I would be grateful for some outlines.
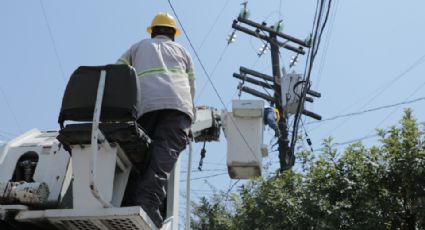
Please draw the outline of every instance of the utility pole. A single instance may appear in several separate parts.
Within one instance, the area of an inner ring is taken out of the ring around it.
[[[273,97],[241,84],[238,87],[239,90],[263,99],[267,101],[279,111],[281,118],[278,123],[279,134],[278,139],[278,145],[280,164],[280,170],[283,171],[289,169],[294,165],[295,159],[294,154],[289,142],[288,135],[288,116],[287,101],[288,95],[283,95],[282,86],[288,87],[283,84],[280,65],[279,49],[283,48],[301,55],[305,54],[304,48],[310,48],[310,44],[289,35],[280,32],[282,25],[282,21],[280,21],[274,26],[268,27],[266,23],[257,23],[248,19],[248,11],[244,3],[244,8],[237,19],[233,21],[232,28],[235,29],[229,37],[229,42],[234,40],[234,35],[236,30],[258,38],[262,40],[266,43],[259,55],[262,55],[266,46],[269,45],[271,51],[272,77],[244,67],[240,67],[240,74],[234,72],[233,77],[240,79],[243,83],[248,82],[274,91]],[[319,115],[303,109],[302,114],[312,117],[316,119],[322,119]],[[298,98],[299,103],[306,101],[312,102],[312,98]],[[291,94],[295,92],[295,88],[285,92],[285,94]],[[262,80],[257,80],[247,76],[249,74]],[[255,28],[253,30],[241,25],[242,24]],[[285,42],[278,41],[278,38],[285,39]],[[320,97],[320,93],[314,92],[316,96]],[[289,44],[290,42],[298,45],[298,47]],[[294,98],[299,95],[293,95]]]
[[[287,114],[284,110],[282,106],[282,102],[281,87],[280,83],[281,77],[279,54],[279,47],[277,44],[277,37],[275,33],[269,32],[271,52],[272,72],[274,80],[274,97],[278,99],[275,106],[278,110],[282,117],[278,123],[278,127],[280,132],[280,136],[278,139],[278,146],[280,165],[281,171],[286,170],[293,160],[293,154],[290,153],[289,141],[288,137],[287,118]]]

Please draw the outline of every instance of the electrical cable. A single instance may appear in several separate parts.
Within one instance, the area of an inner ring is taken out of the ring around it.
[[[44,18],[49,34],[50,39],[52,43],[55,55],[60,69],[62,78],[64,81],[65,82],[64,72],[63,69],[58,53],[56,46],[55,41],[52,34],[51,28],[49,24],[44,5],[42,0],[39,1],[41,7]],[[5,101],[10,113],[11,113],[15,123],[18,128],[21,133],[22,131],[22,129],[19,122],[18,122],[17,118],[10,105],[5,93],[1,87],[0,90],[5,100]]]
[[[377,134],[370,134],[372,135],[368,135],[358,138],[357,138],[350,140],[341,142],[337,142],[332,144],[332,147],[336,147],[345,145],[353,143],[364,140],[380,136]],[[321,152],[325,150],[324,148],[322,148],[314,150],[314,152]],[[425,125],[425,122],[418,122],[418,124],[422,124]],[[273,163],[277,163],[279,162],[275,162]]]
[[[196,173],[200,174],[198,173],[209,172],[216,172],[223,171],[227,171],[227,169],[223,168],[219,169],[209,169],[205,170],[203,169],[202,171],[196,170],[198,169],[191,170],[192,173]],[[182,170],[181,173],[187,173],[187,170]]]
[[[216,192],[216,191],[208,189],[195,189],[191,190],[199,193],[204,193],[215,194]]]
[[[18,134],[9,133],[11,132],[0,131],[0,135],[7,139],[8,140],[9,140],[16,136]]]
[[[279,0],[279,18],[282,18],[282,15],[281,17],[282,13],[282,0]]]
[[[227,1],[218,15],[215,20],[213,24],[207,34],[204,38],[199,47],[198,50],[200,50],[204,43],[206,39],[209,35],[212,30],[215,26],[217,22],[224,10],[227,6],[230,1],[231,0],[227,0]],[[212,70],[210,74],[211,78],[214,74],[216,69],[221,62],[224,55],[230,43],[227,43],[227,44],[223,50]],[[203,93],[208,81],[206,81],[199,92],[196,97],[195,101],[196,103],[202,94]]]
[[[311,48],[307,54],[306,62],[304,72],[304,80],[305,80],[307,75],[309,63],[311,60],[312,51],[314,47],[315,43],[315,37],[313,37],[313,43]],[[315,15],[314,17],[311,35],[312,37],[314,33],[316,21],[318,21],[319,9],[319,0],[317,0],[316,7]],[[300,101],[297,107],[297,110],[294,116],[294,121],[296,121],[300,115],[301,111],[301,108],[302,98],[300,98]],[[293,127],[293,134],[291,140],[291,146],[294,145],[295,145],[295,141],[294,137],[297,132],[296,122],[294,122]],[[291,147],[290,151],[293,153],[293,149],[295,149]]]
[[[213,77],[216,70],[218,66],[221,62],[229,46],[228,43],[223,50],[212,70],[210,75],[211,79]],[[203,85],[200,91],[197,95],[195,101],[195,103],[197,103],[200,97],[204,91],[206,86],[207,86],[208,82],[207,80]]]
[[[222,166],[222,163],[212,162],[203,162],[204,166],[205,164],[214,165]],[[221,162],[223,161],[218,161]]]
[[[218,92],[217,88],[216,88],[211,79],[211,77],[208,73],[192,43],[175,9],[170,0],[168,0],[169,5],[181,27],[184,34],[189,43],[189,44],[193,51],[205,75],[208,79],[213,89],[226,111],[228,111],[228,110],[222,98]],[[259,160],[255,154],[254,153],[251,147],[248,143],[248,142],[233,119],[233,117],[231,120],[235,126],[238,132],[241,136],[248,148],[249,148],[251,155],[253,155],[255,159]],[[227,44],[221,56],[217,62],[216,66],[214,68],[214,72],[218,64],[221,60],[228,46]],[[202,178],[194,178],[190,180],[194,180],[203,179],[204,177],[200,177]],[[222,175],[227,174],[227,172],[225,173],[219,175]]]
[[[1,134],[0,133],[0,138],[3,138],[1,139],[0,140],[0,145],[4,144],[5,142],[9,140],[9,138]]]
[[[329,118],[323,119],[319,121],[312,121],[305,124],[308,125],[318,123],[322,123],[322,122],[335,120],[341,118],[354,116],[359,115],[366,113],[377,111],[384,109],[390,108],[402,105],[409,104],[420,101],[425,100],[425,97],[422,97],[411,100],[403,101],[395,104],[391,104],[377,107],[361,111],[357,112],[350,113],[341,115],[337,115]]]
[[[252,44],[253,38],[254,37],[249,37],[250,39],[249,38],[249,43],[253,52],[256,53],[257,53],[257,48],[253,46],[255,45]],[[258,59],[263,55],[256,55],[258,56],[257,60]]]
[[[319,2],[317,2],[315,18],[313,24],[312,40],[313,40],[311,49],[309,51],[308,56],[306,62],[306,69],[304,73],[303,81],[310,82],[310,78],[312,70],[315,57],[319,48],[321,37],[327,21],[330,10],[332,0],[329,0],[328,5],[327,11],[325,13],[325,19],[321,26],[320,33],[319,35],[319,29],[322,17],[324,5],[324,1],[322,0],[319,8]],[[294,118],[294,122],[290,146],[289,158],[293,159],[289,167],[291,167],[295,162],[294,154],[297,137],[299,122],[301,117],[302,109],[308,88],[308,84],[305,84],[302,90],[302,94],[300,98]]]
[[[363,109],[389,88],[391,86],[396,82],[399,80],[416,67],[424,63],[425,61],[425,54],[424,54],[413,63],[406,69],[404,71],[397,75],[392,79],[383,87],[379,87],[372,92],[376,92],[378,89],[382,89],[380,91],[375,94],[376,93],[372,93],[373,97],[360,107],[359,110]],[[328,134],[333,132],[337,129],[342,127],[349,120],[348,118],[346,119],[340,123],[334,128],[329,131]],[[358,100],[357,102],[343,110],[344,111],[356,104],[361,100],[364,98],[369,97],[367,96]]]
[[[312,145],[311,139],[308,134],[304,124],[304,122],[301,118],[302,127],[304,131],[306,139],[306,141],[310,148],[312,152],[314,151]]]
[[[379,96],[384,92],[397,81],[399,80],[416,67],[425,62],[425,55],[424,55],[419,58],[411,65],[405,70],[394,78],[381,90],[372,98],[365,104],[364,103],[363,108],[367,106],[368,105]]]
[[[20,132],[22,132],[22,129],[20,123],[19,123],[17,118],[15,114],[12,109],[12,108],[4,91],[0,86],[0,91],[2,94],[5,100],[6,105],[13,118],[16,125]]]
[[[229,194],[232,190],[235,185],[240,182],[240,179],[237,179],[229,188],[225,194],[225,198],[226,196],[225,200],[228,201],[228,198]]]
[[[198,48],[198,52],[200,50],[207,39],[212,31],[216,24],[220,18],[220,17],[224,11],[230,1],[231,0],[227,0],[219,13],[215,19],[214,23],[213,24],[210,28],[206,35],[204,37],[201,43]]]
[[[393,115],[395,111],[397,111],[400,105],[397,105],[395,109],[394,109],[389,113],[387,115],[377,126],[378,127],[380,127],[387,119]],[[425,86],[425,82],[424,82],[416,88],[406,99],[407,100],[417,93],[419,90]],[[372,130],[371,132],[373,132]]]
[[[48,21],[48,20],[43,2],[43,0],[39,0],[42,10],[42,11],[44,18],[49,34],[50,40],[51,40],[55,55],[57,61],[60,69],[62,78],[64,82],[66,82],[65,77],[65,76],[61,61],[59,57],[55,42],[50,25]]]
[[[325,14],[325,18],[322,24],[322,26],[320,30],[320,33],[318,37],[317,44],[315,52],[313,56],[315,57],[319,49],[321,41],[322,35],[327,23],[329,17],[330,7],[331,9],[331,4],[332,0],[329,0],[328,4],[327,13]]]
[[[377,134],[369,134],[371,135],[367,135],[363,137],[354,139],[348,141],[333,143],[333,147],[345,145],[353,143],[364,140],[369,139],[380,136]],[[323,148],[319,149],[318,149],[313,152],[323,151]],[[425,122],[418,122],[418,124],[422,124],[421,123],[425,125]]]
[[[207,176],[195,178],[192,178],[191,181],[202,179],[206,179],[219,176],[223,175],[227,175],[228,173],[226,172],[224,173],[220,173]],[[184,182],[187,180],[180,180],[180,182]]]
[[[316,87],[319,87],[320,82],[322,77],[322,73],[327,59],[327,53],[332,35],[334,26],[334,24],[336,17],[339,4],[339,0],[334,0],[336,1],[334,9],[329,26],[329,31],[326,36],[324,49],[323,50],[321,58],[321,62],[319,65],[319,69],[317,75],[317,80]]]
[[[217,89],[213,83],[211,78],[201,60],[190,39],[174,7],[170,1],[171,0],[167,0],[175,16],[180,25],[185,36],[189,43],[189,44],[193,51],[204,73],[208,79],[213,89],[226,111],[228,111],[227,107],[224,102]],[[235,122],[231,116],[231,121],[235,126],[238,132],[249,149],[251,154],[253,155],[255,159],[259,160],[255,154],[254,153],[251,147]],[[191,181],[195,180],[204,179],[227,174],[227,172],[223,173],[222,173],[209,176],[206,177],[192,178]],[[227,49],[227,45],[224,51],[223,52],[223,56],[226,49]],[[218,62],[217,63],[221,61],[221,57]]]
[[[336,143],[335,143],[331,146],[340,146],[349,144],[360,141],[367,139],[373,138],[379,136],[376,134],[372,134],[374,135],[367,135],[363,137],[354,139],[347,141]]]
[[[176,18],[179,23],[184,34],[189,43],[189,44],[193,51],[204,73],[208,79],[213,89],[220,101],[226,112],[227,111],[228,111],[227,107],[224,102],[224,101],[218,91],[206,69],[197,52],[193,45],[193,44],[188,35],[176,11],[170,0],[168,0],[168,2]],[[258,157],[255,154],[245,137],[242,133],[238,126],[231,116],[230,117],[233,124],[234,124],[237,131],[242,138],[245,143],[250,151],[250,154],[258,161],[259,161]]]
[[[222,98],[217,89],[212,81],[210,76],[206,70],[206,69],[197,52],[193,45],[191,40],[188,35],[179,17],[175,10],[175,9],[170,0],[168,0],[168,2],[181,27],[183,32],[184,32],[185,36],[189,43],[198,61],[202,68],[204,73],[208,79],[221,103],[225,106],[224,102]]]
[[[314,60],[319,48],[322,33],[326,25],[330,10],[331,6],[332,0],[329,0],[327,10],[325,13],[325,18],[321,25],[320,25],[322,17],[324,5],[324,0],[321,0],[320,7],[316,7],[316,13],[314,22],[316,22],[313,28],[314,33],[313,34],[313,42],[312,47],[310,50],[309,55],[306,62],[306,66],[306,70],[304,74],[304,80],[309,83],[314,61]],[[309,87],[303,87],[302,96],[299,103],[297,107],[297,112],[295,113],[293,130],[293,134],[291,140],[290,150],[290,154],[293,155],[295,148],[296,143],[299,123],[302,111],[302,106],[304,102],[308,88]],[[319,26],[321,31],[319,35],[319,33]]]

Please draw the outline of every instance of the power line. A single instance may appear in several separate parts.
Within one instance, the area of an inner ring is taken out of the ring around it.
[[[206,165],[204,164],[217,165],[222,165],[222,163],[222,161],[218,161],[220,162],[221,162],[221,163],[215,162],[205,162],[204,160],[203,164]]]
[[[349,144],[360,141],[373,138],[378,136],[377,134],[373,134],[371,135],[367,135],[360,138],[353,139],[348,141],[334,143],[332,146],[340,146]]]
[[[377,134],[371,134],[358,138],[342,142],[337,142],[332,144],[332,147],[340,146],[349,144],[364,140],[374,138],[380,136]],[[316,150],[313,152],[323,151],[324,149],[325,148],[321,148]],[[418,122],[416,123],[421,124],[425,125],[425,122]]]
[[[321,123],[327,121],[335,120],[341,118],[354,116],[359,115],[366,113],[372,112],[384,109],[395,107],[402,105],[409,104],[420,101],[425,100],[425,97],[421,97],[412,100],[404,101],[394,104],[387,105],[381,106],[374,108],[369,109],[362,111],[350,113],[342,115],[339,115],[332,117],[320,120],[321,121],[314,121],[306,123],[307,125],[317,123]],[[424,85],[423,83],[422,87]]]
[[[421,64],[425,61],[425,54],[418,59],[411,65],[408,68],[398,75],[391,81],[380,91],[364,105],[363,105],[362,109],[363,108],[370,104],[370,103],[384,92],[397,81],[399,80],[413,69],[417,66]]]
[[[204,169],[201,171],[197,169],[191,170],[192,173],[196,173],[209,172],[214,172],[223,171],[227,171],[227,169],[208,169],[204,170]],[[183,171],[180,172],[182,173],[187,173],[187,171],[185,170]]]
[[[7,139],[8,140],[10,139],[8,137],[1,134],[0,133],[0,138],[3,138],[5,139],[3,140],[0,139],[0,144],[4,143]]]
[[[330,12],[332,0],[328,0],[326,9],[324,9],[326,4],[324,0],[320,0],[320,8],[319,5],[319,1],[317,2],[315,18],[313,24],[312,43],[311,49],[309,50],[308,55],[306,62],[306,66],[303,80],[308,83],[310,79],[315,58],[316,55],[319,49],[320,44],[322,35],[327,23],[328,17]],[[309,86],[309,84],[304,84],[297,109],[294,117],[293,134],[291,138],[290,153],[293,154],[294,152],[297,139],[296,137],[298,132],[298,128],[301,116],[302,110],[302,106],[304,103]],[[322,17],[323,13],[325,14],[322,22]]]
[[[63,80],[65,81],[63,68],[56,48],[55,41],[52,34],[50,26],[48,22],[48,18],[47,18],[44,6],[42,0],[39,0],[40,4],[46,25],[48,29],[50,38],[53,45],[54,50],[59,66],[62,76]],[[22,129],[14,112],[13,111],[11,106],[9,102],[3,89],[1,87],[0,90],[4,98],[9,111],[11,113],[15,123],[18,128],[21,133],[22,131]]]
[[[1,131],[0,130],[0,135],[8,139],[9,140],[13,137],[17,135],[9,132]]]
[[[179,17],[175,10],[175,9],[170,0],[168,0],[168,2],[181,27],[183,32],[191,47],[196,57],[202,68],[204,73],[210,82],[217,96],[221,102],[224,107],[225,105],[223,100],[222,98],[214,84],[211,79],[210,76],[206,70],[206,69],[197,52],[193,45],[191,40],[188,35]],[[227,109],[225,106],[226,109],[227,111]]]
[[[229,188],[225,194],[226,199],[225,199],[227,202],[229,194],[233,189],[236,184],[240,182],[240,179],[237,179],[234,183],[229,186]]]
[[[378,128],[383,123],[398,109],[399,105],[398,104],[397,108],[396,108],[389,113],[377,126]],[[413,91],[414,92],[410,94],[406,99],[406,100],[413,96],[415,94],[422,88],[425,86],[425,82],[423,83]]]
[[[200,50],[212,31],[219,19],[222,14],[230,1],[231,0],[227,0],[219,13],[215,19],[215,20],[213,24],[210,28],[208,32],[204,38],[203,39],[201,43],[198,48],[198,50]]]
[[[191,181],[202,179],[205,179],[219,176],[229,174],[227,173],[228,172],[224,173],[215,174],[207,176],[195,178],[192,178]],[[187,180],[180,180],[180,182],[184,182]]]
[[[14,120],[14,121],[20,132],[22,132],[22,129],[15,114],[12,109],[12,108],[4,91],[0,86],[0,90],[5,100],[5,102],[9,111],[11,114]]]
[[[170,0],[168,0],[169,5],[177,19],[178,23],[179,23],[184,34],[189,43],[189,44],[193,51],[204,73],[208,79],[215,93],[216,94],[225,110],[226,111],[228,111],[227,107],[224,102],[224,101],[219,93],[206,69],[197,52],[193,45],[193,44],[186,31],[175,9]],[[235,121],[233,119],[231,115],[230,118],[235,127],[245,143],[249,149],[253,157],[258,161],[259,161],[258,157],[255,154],[245,137],[242,133]]]
[[[62,78],[66,83],[65,76],[61,61],[60,60],[56,46],[56,45],[52,32],[45,10],[43,3],[43,0],[39,0],[42,10],[42,11],[46,25],[48,29],[50,39],[54,50],[55,56],[59,66],[61,73]]]
[[[322,53],[321,62],[319,66],[319,70],[317,76],[317,87],[319,86],[322,75],[323,70],[326,63],[327,52],[329,47],[330,41],[331,39],[334,26],[333,26],[335,21],[338,8],[339,2],[340,1],[336,0],[335,6],[332,14],[330,23],[329,24],[329,31],[326,36],[325,42],[325,46]]]
[[[281,19],[282,11],[282,0],[279,0],[279,19]]]
[[[413,69],[424,62],[425,60],[425,54],[419,58],[405,70],[396,76],[383,87],[379,87],[372,92],[376,92],[379,89],[381,89],[378,93],[374,95],[371,99],[362,106],[361,105],[360,109],[363,109],[392,85],[397,81],[399,80]],[[347,118],[339,124],[334,128],[329,131],[328,134],[343,126],[349,119]],[[369,95],[358,100],[353,104],[342,110],[343,111],[345,111],[353,106],[365,98],[371,96]],[[317,128],[321,126],[316,127]]]
[[[378,134],[370,134],[372,135],[368,135],[358,138],[352,139],[347,141],[339,142],[332,143],[331,147],[335,147],[342,146],[354,143],[368,139],[374,138],[379,136],[378,135]],[[322,152],[327,149],[325,148],[321,147],[323,148],[315,149],[312,151],[310,152]],[[274,161],[271,163],[279,163],[279,161]]]
[[[224,10],[227,6],[230,1],[231,0],[227,0],[227,1],[223,7],[220,12],[217,16],[213,24],[210,28],[210,29],[202,41],[200,46],[199,46],[198,50],[200,50],[207,38],[215,26],[222,13],[224,12]],[[229,45],[229,43],[228,43],[223,50],[212,70],[210,76],[211,74],[211,78],[214,74],[216,69],[221,62],[227,49]],[[202,94],[203,93],[208,81],[206,81],[199,92],[196,97],[195,101],[196,103]]]
[[[307,56],[304,71],[304,81],[307,77],[309,80],[309,73],[312,66],[311,62],[315,59],[312,57],[313,51],[314,47],[315,49],[316,37],[315,30],[317,31],[318,26],[316,26],[316,22],[318,24],[320,18],[319,16],[321,12],[320,13],[319,6],[319,0],[317,0],[316,8],[313,23],[311,34],[313,40],[311,48],[307,54]],[[303,97],[302,97],[304,94],[302,94],[299,101],[299,105],[297,106],[297,110],[294,117],[293,130],[290,145],[290,152],[291,156],[294,152],[296,141],[295,135],[296,136],[298,132],[298,122],[300,118],[301,114],[301,106],[304,102]],[[302,91],[304,92],[304,88]]]
[[[324,20],[321,25],[320,32],[320,33],[317,38],[317,45],[315,50],[313,50],[313,57],[314,59],[319,49],[323,32],[326,26],[329,16],[332,0],[329,0],[328,2],[326,11]],[[325,2],[322,0],[322,4],[323,3]],[[323,5],[324,7],[324,4]],[[320,22],[320,19],[319,20]]]
[[[190,191],[201,193],[214,193],[212,194],[216,193],[216,191],[208,189],[193,189]]]
[[[366,103],[360,108],[362,108],[366,107],[368,105],[375,99],[388,89],[391,86],[396,82],[399,80],[414,68],[419,65],[425,61],[425,54],[418,59],[411,65],[405,70],[394,78],[385,86]]]
[[[223,50],[216,63],[214,66],[212,71],[211,72],[211,77],[213,77],[216,70],[218,66],[221,62],[226,52],[228,47],[229,47],[228,43]],[[202,87],[195,100],[196,103],[201,96],[204,91],[204,90],[207,85],[208,81],[206,81]]]

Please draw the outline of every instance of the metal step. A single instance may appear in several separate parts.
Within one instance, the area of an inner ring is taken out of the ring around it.
[[[45,227],[46,221],[58,229],[77,230],[132,230],[137,229],[156,230],[157,228],[144,211],[138,206],[133,207],[112,208],[98,209],[86,209],[82,210],[68,209],[55,209],[35,211],[20,211],[15,218],[16,221],[30,223],[42,228],[43,224]],[[161,229],[171,229],[172,223],[172,219],[165,220],[166,221]]]

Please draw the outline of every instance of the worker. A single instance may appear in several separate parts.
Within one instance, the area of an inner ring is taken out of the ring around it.
[[[280,136],[280,132],[278,127],[278,123],[280,119],[280,114],[278,109],[276,108],[271,107],[267,107],[264,109],[264,113],[263,122],[275,131],[275,137],[279,137]]]
[[[141,91],[141,100],[139,108],[140,117],[137,121],[145,130],[152,140],[149,151],[150,160],[144,174],[131,173],[123,200],[122,206],[129,206],[140,205],[159,229],[163,223],[163,216],[160,211],[166,196],[166,188],[169,176],[180,154],[186,147],[191,126],[194,120],[195,113],[193,100],[195,92],[194,73],[194,68],[191,56],[181,45],[174,41],[180,32],[173,17],[167,13],[160,12],[153,19],[151,24],[146,31],[151,34],[151,39],[144,39],[129,48],[118,61],[118,63],[131,65],[136,69]]]

